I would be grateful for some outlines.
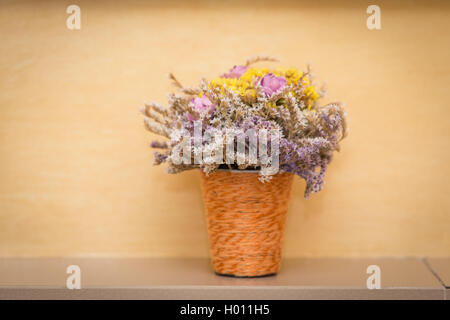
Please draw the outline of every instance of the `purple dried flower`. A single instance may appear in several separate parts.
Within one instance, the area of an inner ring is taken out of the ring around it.
[[[229,70],[230,71],[222,76],[222,77],[227,78],[238,78],[244,74],[247,70],[247,67],[245,66],[234,66],[233,68]]]
[[[163,154],[156,151],[154,153],[154,160],[153,164],[156,165],[158,165],[166,161],[168,156],[168,155]]]
[[[154,140],[156,141],[152,141],[150,145],[153,148],[163,149],[167,149],[168,147],[168,146],[166,142],[162,142],[158,141]]]
[[[198,113],[207,112],[212,113],[214,112],[215,108],[214,104],[208,99],[208,97],[204,95],[204,96],[200,97],[196,97],[192,100],[193,108],[197,113],[196,115],[191,115],[189,112],[187,116],[189,121],[193,121],[197,119],[198,119]]]
[[[276,92],[285,86],[286,86],[287,82],[285,78],[280,76],[281,77],[276,77],[273,73],[268,73],[262,78],[260,82],[262,89],[266,95],[268,97],[272,96],[272,94]]]
[[[321,138],[307,139],[304,146],[299,146],[295,143],[284,138],[282,138],[280,142],[280,169],[284,171],[293,173],[305,179],[306,183],[305,198],[308,198],[311,193],[316,193],[322,189],[324,182],[323,178],[328,164],[331,160],[331,155],[327,151],[330,147],[330,143],[328,140]],[[320,172],[316,172],[316,168],[320,168]]]

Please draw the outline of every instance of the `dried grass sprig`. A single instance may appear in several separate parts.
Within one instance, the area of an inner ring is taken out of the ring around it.
[[[164,116],[168,116],[168,109],[163,106],[159,104],[152,102],[153,103],[145,104],[145,109],[150,108]]]
[[[277,58],[269,56],[253,56],[255,57],[251,57],[246,60],[245,66],[247,66],[247,67],[258,62],[265,62],[263,61],[270,62],[279,62],[279,60]]]
[[[152,119],[158,123],[165,125],[169,124],[167,118],[163,115],[155,111],[154,110],[150,105],[146,105],[142,110],[145,116]]]
[[[292,139],[296,134],[296,132],[297,124],[300,122],[298,114],[299,109],[295,99],[292,95],[288,95],[286,98],[286,107],[289,111],[289,120],[287,124],[288,134],[288,139]]]
[[[183,86],[172,73],[169,73],[167,76],[172,82],[174,86],[175,86],[180,89],[183,89]]]
[[[201,89],[197,88],[182,88],[181,91],[182,92],[185,94],[190,95],[197,95],[201,93]]]
[[[170,129],[167,127],[159,123],[157,123],[151,120],[151,118],[145,116],[144,119],[144,123],[147,129],[152,132],[159,135],[169,138],[170,138]]]

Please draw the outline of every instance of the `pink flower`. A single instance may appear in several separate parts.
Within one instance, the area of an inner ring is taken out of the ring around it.
[[[223,75],[224,78],[238,78],[244,74],[247,70],[247,67],[245,66],[235,66],[231,69],[230,69],[228,73]]]
[[[276,92],[280,89],[286,86],[287,82],[285,78],[280,76],[281,77],[276,77],[273,73],[268,73],[261,79],[260,83],[264,92],[268,98],[269,97],[273,95],[272,94]]]
[[[215,107],[212,102],[208,99],[208,97],[204,95],[200,98],[196,97],[191,101],[193,105],[193,110],[197,112],[195,113],[197,114],[193,115],[189,113],[187,115],[188,120],[191,121],[198,119],[198,114],[201,113],[206,113],[206,112],[210,113],[210,114],[214,112],[215,108]]]

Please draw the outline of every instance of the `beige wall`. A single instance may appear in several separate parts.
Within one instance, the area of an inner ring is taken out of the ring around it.
[[[354,1],[342,8],[326,2],[256,2],[244,5],[237,2],[211,1],[186,5],[175,2],[7,1],[0,3],[0,256],[115,255],[144,256],[205,256],[209,253],[197,171],[167,176],[163,167],[151,167],[152,151],[147,147],[152,136],[144,130],[138,109],[145,100],[164,102],[171,87],[164,75],[172,70],[185,84],[192,85],[203,76],[211,77],[255,54],[270,54],[279,57],[285,65],[302,67],[310,61],[319,79],[328,81],[330,99],[346,102],[351,132],[330,168],[324,190],[306,201],[302,198],[304,182],[297,178],[293,190],[284,247],[286,256],[450,256],[449,168],[450,114],[450,7],[448,2],[425,1],[377,2],[382,8],[382,31],[369,31],[366,27],[368,1]],[[66,6],[74,2],[80,5],[82,12],[82,30],[70,31],[65,27]]]

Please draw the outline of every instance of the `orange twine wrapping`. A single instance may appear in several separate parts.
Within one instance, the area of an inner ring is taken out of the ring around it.
[[[280,267],[281,255],[281,246],[293,175],[289,173],[276,174],[269,182],[262,183],[258,179],[258,173],[222,171],[218,171],[208,176],[202,172],[203,192],[210,246],[210,251],[213,267],[218,274],[245,277],[263,276],[277,273]]]

